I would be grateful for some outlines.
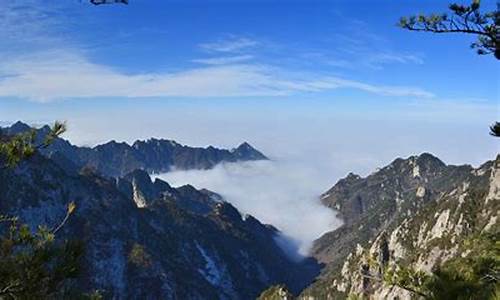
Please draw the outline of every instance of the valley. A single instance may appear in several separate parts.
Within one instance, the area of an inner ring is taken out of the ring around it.
[[[33,227],[43,224],[55,224],[63,214],[70,200],[75,202],[77,210],[61,233],[62,238],[78,237],[85,243],[85,267],[77,285],[84,290],[98,289],[105,297],[132,298],[148,297],[170,299],[254,299],[270,286],[277,286],[263,293],[261,299],[274,299],[289,290],[300,299],[339,299],[353,295],[389,298],[413,296],[407,290],[365,279],[362,272],[377,274],[380,269],[367,263],[372,259],[387,267],[397,267],[402,262],[424,272],[430,272],[447,261],[475,252],[467,241],[487,234],[498,238],[498,219],[500,196],[500,156],[477,167],[447,165],[430,153],[397,160],[365,177],[350,173],[318,198],[300,193],[301,189],[277,189],[275,193],[271,187],[297,185],[300,181],[274,181],[283,171],[267,173],[263,170],[277,167],[261,153],[246,143],[232,151],[210,148],[202,149],[183,146],[184,155],[170,148],[179,145],[173,141],[151,140],[130,146],[113,142],[93,148],[79,148],[58,137],[54,143],[14,169],[1,169],[1,211],[16,216]],[[1,130],[8,135],[21,134],[32,129],[22,122]],[[128,156],[134,154],[141,166],[122,176],[113,176],[132,167],[116,162],[129,161]],[[322,211],[331,212],[322,217],[327,223],[314,232],[314,220],[308,221],[308,213],[319,222]],[[186,171],[173,169],[169,172],[151,177],[150,173],[171,168],[192,168]],[[36,131],[36,140],[40,140],[49,127],[42,127]],[[259,196],[258,188],[263,188],[270,198]],[[324,208],[309,206],[300,201],[321,204]],[[305,225],[310,231],[301,235],[299,227]],[[183,162],[192,162],[182,164],[171,157],[184,157]],[[300,226],[286,225],[291,220]],[[147,146],[152,149],[133,152]],[[281,198],[282,202],[272,201],[273,197]]]

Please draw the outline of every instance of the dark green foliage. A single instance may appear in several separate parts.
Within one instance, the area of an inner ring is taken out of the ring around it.
[[[498,235],[492,234],[484,234],[467,241],[471,248],[471,252],[465,257],[458,257],[447,262],[440,268],[434,271],[434,279],[429,283],[427,288],[433,292],[434,299],[442,299],[446,296],[456,299],[494,299],[497,291],[500,277],[500,243]]]
[[[490,126],[490,135],[497,137],[500,137],[500,122],[495,122],[494,124]]]
[[[79,294],[72,290],[70,281],[78,276],[80,260],[83,253],[83,245],[77,241],[68,241],[60,242],[55,240],[55,234],[61,229],[75,209],[75,205],[72,201],[68,206],[66,215],[60,224],[51,229],[44,225],[40,225],[33,232],[28,225],[20,223],[17,217],[0,216],[0,299],[40,299],[70,297],[97,299],[99,294],[85,295]],[[56,122],[50,131],[39,145],[34,145],[36,135],[35,131],[8,137],[0,133],[0,169],[14,166],[33,155],[38,149],[49,146],[58,136],[64,132],[66,127],[63,123]]]
[[[18,164],[22,159],[33,155],[35,150],[33,144],[35,137],[35,131],[30,131],[32,132],[20,134],[12,137],[2,136],[2,140],[0,144],[0,167],[4,168],[7,167],[12,167]]]
[[[61,296],[69,292],[68,279],[74,278],[78,275],[79,263],[83,250],[81,243],[74,241],[67,241],[59,244],[55,240],[55,230],[51,230],[44,226],[39,226],[34,234],[27,225],[19,224],[17,218],[0,217],[2,235],[0,235],[0,298],[15,299],[20,298],[29,299]],[[68,215],[72,212],[69,208]]]
[[[37,133],[34,129],[24,133],[18,134],[14,136],[9,136],[3,135],[0,131],[0,168],[11,167],[15,166],[21,161],[33,155],[36,150],[47,147],[59,136],[66,131],[66,125],[60,122],[56,122],[40,144],[34,145]]]
[[[148,254],[143,246],[137,243],[134,243],[130,252],[128,256],[128,261],[135,266],[141,268],[150,268],[152,265],[152,261],[150,255]]]
[[[261,295],[256,299],[259,300],[291,300],[295,299],[294,295],[288,290],[286,286],[281,284],[282,285],[278,285],[272,286],[261,293]]]
[[[387,284],[400,287],[426,299],[497,299],[499,290],[500,266],[500,242],[497,234],[482,234],[477,237],[466,240],[466,245],[471,251],[464,257],[459,256],[446,262],[431,274],[414,270],[410,268],[402,266],[397,266],[396,270],[392,269],[384,271],[384,282]]]
[[[417,271],[403,266],[398,266],[397,270],[390,269],[385,271],[383,280],[387,284],[393,286],[397,286],[401,288],[409,291],[416,295],[429,299],[431,298],[432,292],[429,291],[427,287],[432,280],[432,276],[426,273],[421,271]]]
[[[469,5],[453,4],[449,5],[450,13],[423,15],[419,15],[401,18],[398,25],[403,28],[413,31],[421,31],[437,33],[463,33],[477,35],[477,40],[471,44],[471,48],[475,49],[479,55],[492,54],[498,59],[500,59],[500,43],[497,39],[498,29],[496,25],[496,21],[499,17],[498,10],[492,12],[480,13],[480,0],[475,0]]]

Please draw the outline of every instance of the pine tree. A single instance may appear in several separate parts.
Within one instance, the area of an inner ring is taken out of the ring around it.
[[[452,14],[448,13],[425,15],[418,15],[400,18],[398,25],[402,28],[412,31],[419,31],[437,33],[463,33],[477,36],[477,40],[471,44],[471,48],[476,50],[479,55],[493,54],[496,58],[500,60],[500,12],[498,11],[499,3],[497,3],[497,10],[484,13],[480,12],[480,0],[473,0],[470,5],[462,5],[454,3],[448,6]],[[490,127],[490,134],[496,137],[500,137],[500,123],[497,122]]]
[[[500,122],[496,122],[490,126],[490,135],[497,137],[500,137]]]
[[[12,216],[0,215],[0,299],[36,299],[59,298],[95,298],[95,295],[87,296],[74,291],[71,284],[72,280],[77,278],[80,268],[80,260],[83,254],[83,244],[78,241],[57,241],[56,236],[57,232],[62,228],[76,209],[75,204],[71,201],[67,208],[66,215],[60,223],[55,226],[39,225],[35,230],[31,230],[29,226],[21,223],[18,217]],[[48,146],[60,135],[66,130],[65,124],[56,122],[40,144],[34,145],[36,135],[34,130],[14,136],[10,136],[0,133],[0,171],[5,169],[14,167],[23,160],[27,160],[40,149]]]
[[[480,12],[480,0],[474,0],[470,5],[450,4],[449,7],[451,13],[447,13],[426,15],[419,15],[401,18],[398,25],[403,28],[412,31],[420,31],[436,33],[463,33],[477,36],[477,40],[471,44],[471,48],[475,49],[479,55],[492,54],[498,59],[500,59],[500,42],[498,38],[500,24],[500,14],[498,10],[484,13]]]

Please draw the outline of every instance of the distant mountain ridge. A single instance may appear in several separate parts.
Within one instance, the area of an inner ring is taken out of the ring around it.
[[[266,156],[246,142],[231,150],[221,149],[210,146],[205,148],[185,146],[171,140],[151,138],[145,141],[138,140],[131,145],[126,143],[113,141],[93,147],[80,147],[73,145],[65,139],[58,138],[48,148],[40,150],[44,155],[48,156],[67,170],[88,167],[94,169],[103,175],[110,177],[121,177],[137,169],[145,170],[149,173],[157,173],[168,172],[174,168],[183,170],[194,169],[209,169],[222,162],[230,162],[260,160],[268,160]],[[21,122],[17,122],[11,126],[1,129],[8,134],[17,134],[31,130],[30,126]],[[41,139],[50,129],[47,125],[37,129],[37,136]]]

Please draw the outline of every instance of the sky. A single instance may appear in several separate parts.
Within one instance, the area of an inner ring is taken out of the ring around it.
[[[390,148],[399,145],[387,154],[363,155],[374,162],[359,172],[366,172],[376,164],[387,162],[393,158],[431,150],[448,162],[478,164],[498,153],[498,144],[487,135],[487,127],[500,116],[498,62],[491,56],[478,56],[469,47],[474,37],[462,35],[437,35],[409,32],[394,26],[400,17],[418,13],[441,12],[447,9],[447,1],[268,1],[264,0],[204,1],[174,1],[132,0],[129,5],[108,5],[94,6],[82,0],[41,1],[37,0],[20,0],[0,2],[0,119],[4,124],[21,119],[34,124],[65,120],[70,128],[67,135],[74,143],[90,145],[113,139],[129,141],[154,136],[174,138],[181,142],[197,145],[233,146],[243,140],[249,140],[272,156],[281,156],[285,150],[330,141],[321,148]],[[495,1],[482,1],[483,10],[493,9]]]
[[[84,0],[20,0],[0,2],[0,126],[20,120],[38,125],[60,120],[68,122],[68,131],[64,136],[77,145],[93,145],[111,140],[131,142],[152,137],[175,139],[182,144],[231,148],[246,140],[278,163],[275,167],[263,166],[262,184],[274,178],[275,189],[268,188],[269,194],[291,195],[299,194],[308,199],[321,194],[349,172],[366,175],[400,157],[430,152],[447,163],[479,165],[500,153],[498,140],[488,135],[488,125],[500,119],[499,78],[498,62],[491,56],[478,56],[468,47],[475,38],[464,35],[437,35],[404,31],[395,25],[400,17],[414,14],[447,11],[447,1],[405,1],[289,0],[177,1],[129,0],[129,5],[90,5]],[[235,169],[223,169],[225,173],[206,183],[191,173],[169,178],[177,182],[191,181],[222,188],[220,177],[230,181]],[[282,219],[270,219],[256,206],[245,209],[271,222],[284,224]],[[484,11],[493,9],[496,1],[481,1]],[[298,177],[281,180],[289,172],[300,173]],[[298,211],[292,209],[283,217],[290,220]],[[307,243],[312,239],[299,234],[295,237]],[[301,193],[286,187],[302,186]],[[332,224],[331,216],[320,224]],[[252,200],[238,198],[239,203]]]

